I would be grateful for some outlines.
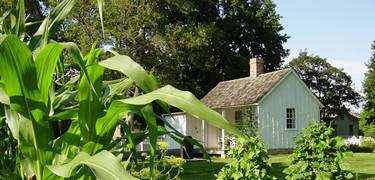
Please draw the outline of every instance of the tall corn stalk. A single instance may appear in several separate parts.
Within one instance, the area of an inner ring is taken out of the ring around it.
[[[157,80],[129,57],[116,54],[110,58],[100,61],[98,57],[102,50],[93,48],[84,58],[75,43],[58,43],[49,41],[50,35],[54,33],[75,4],[77,0],[63,0],[44,20],[39,29],[30,39],[27,43],[22,41],[25,36],[25,13],[23,0],[20,0],[16,11],[4,15],[1,20],[0,51],[0,101],[4,106],[6,120],[14,138],[18,141],[22,175],[39,179],[59,179],[68,177],[90,179],[134,179],[120,163],[121,158],[110,152],[116,142],[112,138],[116,125],[120,124],[125,128],[127,142],[134,154],[136,145],[146,138],[150,139],[151,152],[150,167],[152,173],[156,147],[156,138],[161,135],[168,135],[183,145],[183,135],[175,130],[169,132],[162,126],[156,125],[157,118],[165,122],[166,126],[170,126],[166,120],[154,113],[152,106],[159,105],[169,114],[168,106],[174,106],[219,128],[224,129],[238,136],[243,136],[240,132],[217,113],[204,105],[190,92],[181,91],[171,86],[161,87]],[[64,72],[61,56],[63,49],[67,50],[79,66],[80,75],[63,84],[57,84],[53,79],[54,72]],[[120,118],[125,118],[131,114],[140,114],[146,121],[148,130],[138,133],[132,133],[130,129]],[[54,139],[51,121],[71,121],[69,129],[58,137]],[[127,77],[109,82],[103,82],[103,75],[105,68],[121,72]],[[141,88],[143,95],[129,98],[116,95],[127,91],[132,85]],[[202,146],[195,139],[187,139],[192,143],[200,147],[205,152]],[[99,8],[102,9],[102,1],[98,0]],[[15,22],[8,25],[9,19]],[[78,103],[74,100],[78,95]]]

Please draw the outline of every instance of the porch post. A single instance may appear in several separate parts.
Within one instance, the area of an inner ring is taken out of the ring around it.
[[[224,158],[225,158],[225,143],[224,145],[225,139],[225,133],[224,129],[221,130],[222,140],[222,152],[221,157]],[[225,120],[226,118],[226,112],[224,108],[222,111],[222,116]]]
[[[205,140],[206,135],[205,132],[206,134],[205,129],[205,122],[206,121],[202,120],[202,132],[203,130],[202,135],[203,147],[206,148],[206,138]]]

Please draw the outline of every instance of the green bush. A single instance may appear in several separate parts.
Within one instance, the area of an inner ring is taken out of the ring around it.
[[[361,147],[369,149],[369,152],[373,152],[375,149],[375,141],[374,139],[370,137],[366,137],[361,143]]]
[[[303,136],[296,141],[296,147],[292,155],[289,157],[292,161],[291,165],[283,171],[287,175],[285,179],[350,179],[354,177],[348,170],[347,164],[343,162],[344,156],[351,155],[353,153],[348,152],[343,139],[334,135],[334,131],[332,128],[328,128],[323,124],[314,123],[305,129]]]
[[[348,147],[349,150],[353,152],[372,152],[373,150],[372,148],[368,147],[360,146],[356,144],[350,144]]]
[[[167,149],[165,149],[169,146],[169,142],[159,142],[156,144],[158,144],[160,151],[160,159],[156,160],[154,166],[154,172],[151,176],[150,169],[150,167],[146,166],[145,166],[148,160],[149,162],[150,157],[146,152],[142,153],[141,155],[144,159],[143,158],[143,162],[137,163],[132,163],[132,166],[130,170],[131,174],[136,177],[142,179],[178,179],[180,174],[184,172],[183,166],[186,162],[186,160],[182,158],[171,156],[166,155]],[[125,163],[125,169],[127,165]]]
[[[269,158],[267,154],[267,150],[263,146],[263,141],[256,137],[251,137],[247,139],[241,138],[237,138],[237,142],[236,146],[228,151],[227,156],[233,158],[231,162],[224,166],[216,176],[218,180],[231,179],[242,179],[240,180],[248,179],[277,179],[270,174],[271,167],[269,162]]]

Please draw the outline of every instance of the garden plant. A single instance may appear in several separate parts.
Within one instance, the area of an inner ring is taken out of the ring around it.
[[[26,34],[27,27],[24,2],[19,0],[17,8],[6,12],[0,19],[0,102],[3,107],[5,118],[13,137],[17,140],[18,152],[17,150],[18,171],[21,179],[61,179],[70,177],[74,179],[136,179],[121,164],[122,153],[115,150],[115,146],[119,140],[112,139],[116,125],[121,124],[124,129],[126,142],[123,146],[129,146],[134,155],[135,146],[146,138],[150,138],[150,177],[153,177],[156,145],[156,138],[161,135],[168,135],[183,145],[183,135],[175,130],[167,131],[164,127],[157,124],[157,120],[163,121],[165,125],[171,127],[165,120],[154,112],[154,107],[159,106],[168,114],[170,105],[176,107],[219,128],[221,128],[238,136],[243,137],[239,130],[230,124],[217,113],[204,105],[190,92],[181,91],[169,85],[162,87],[153,75],[149,74],[129,57],[112,51],[111,57],[101,61],[99,57],[103,50],[93,44],[90,52],[83,56],[76,44],[70,42],[62,43],[55,42],[50,38],[58,29],[61,23],[78,0],[64,0],[52,10],[40,26],[36,33],[32,35]],[[121,119],[125,118],[131,114],[136,114],[144,118],[148,128],[144,131],[135,133]],[[80,74],[71,78],[64,76],[67,70],[63,60],[64,55],[63,51],[67,51],[77,65]],[[117,71],[123,74],[123,78],[110,81],[103,81],[104,69]],[[126,91],[135,85],[140,89],[142,95],[135,97],[126,97]],[[65,122],[69,125],[67,130],[56,133],[52,127],[54,123],[60,124]],[[205,152],[202,146],[194,139],[188,139],[189,142],[200,147]],[[103,1],[99,0],[98,5],[101,17]]]
[[[349,168],[347,163],[343,161],[343,157],[352,156],[352,152],[347,151],[344,140],[342,137],[335,136],[334,129],[326,127],[325,124],[313,123],[304,129],[303,135],[296,142],[296,147],[292,155],[289,157],[292,161],[290,166],[282,171],[287,174],[286,179],[326,179],[352,179],[353,175],[348,170]]]
[[[233,158],[233,160],[224,166],[216,176],[220,180],[238,179],[242,180],[251,179],[256,179],[260,180],[265,179],[277,179],[270,173],[271,165],[267,154],[267,150],[263,146],[263,141],[258,138],[260,137],[250,137],[248,138],[237,138],[236,145],[235,147],[230,149],[227,154],[228,157]]]

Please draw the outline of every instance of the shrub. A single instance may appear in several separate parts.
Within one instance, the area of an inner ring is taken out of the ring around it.
[[[370,152],[373,152],[375,149],[375,141],[374,139],[370,137],[366,137],[361,143],[361,147],[370,149],[369,153]]]
[[[166,153],[167,149],[165,149],[169,146],[169,142],[159,142],[156,144],[158,144],[160,151],[160,158],[159,160],[155,162],[154,168],[152,176],[151,177],[150,169],[149,167],[145,167],[145,162],[149,160],[150,156],[149,157],[147,153],[142,153],[141,156],[145,158],[143,163],[139,163],[138,166],[134,163],[131,165],[133,165],[130,171],[132,175],[142,179],[178,179],[179,175],[185,170],[181,167],[187,162],[182,158],[181,158],[173,156],[167,156]]]
[[[346,147],[343,139],[334,135],[334,130],[331,128],[327,128],[324,124],[312,123],[307,129],[306,127],[302,137],[296,141],[296,147],[292,155],[289,157],[292,161],[291,165],[283,171],[287,175],[285,179],[350,179],[354,176],[347,170],[347,164],[343,162],[343,157],[352,154],[351,152],[346,152]]]
[[[349,150],[353,152],[372,152],[373,150],[372,148],[368,147],[360,146],[356,144],[350,144],[348,147]]]
[[[218,180],[227,179],[277,179],[270,174],[271,167],[269,161],[268,163],[269,158],[267,154],[267,150],[263,146],[263,141],[256,137],[251,137],[247,139],[241,138],[237,138],[236,146],[228,151],[227,156],[233,158],[231,162],[224,166],[216,176]]]

